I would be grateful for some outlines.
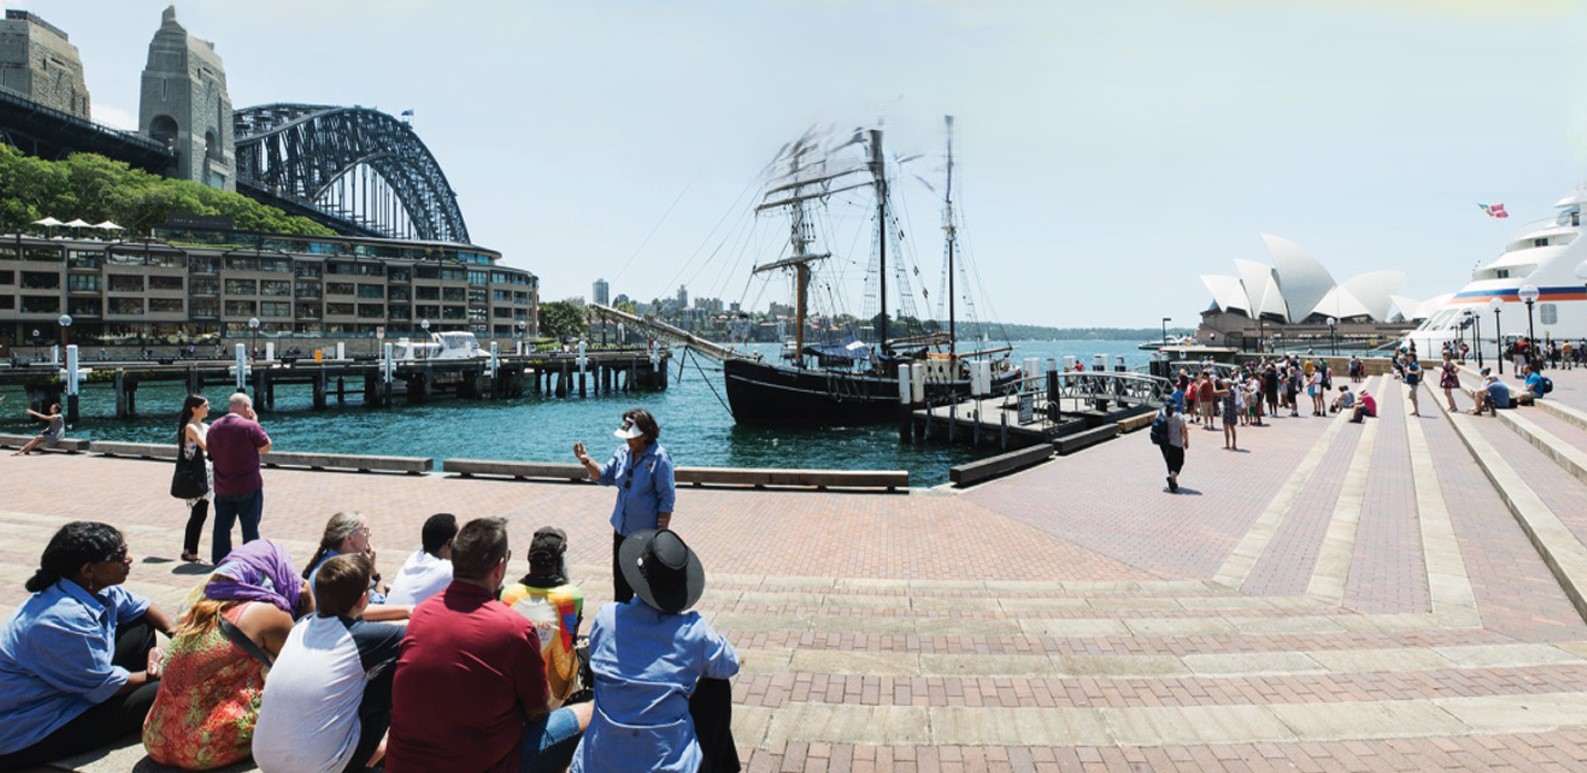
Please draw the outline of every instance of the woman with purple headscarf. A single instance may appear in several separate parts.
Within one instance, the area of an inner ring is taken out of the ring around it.
[[[274,540],[255,540],[233,551],[215,568],[202,587],[202,595],[188,609],[177,626],[169,647],[162,683],[143,730],[144,745],[154,762],[189,770],[207,770],[233,764],[249,756],[268,664],[279,654],[296,618],[312,610],[312,595],[294,571],[288,551]]]

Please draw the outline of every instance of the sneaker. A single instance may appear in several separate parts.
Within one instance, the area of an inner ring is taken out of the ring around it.
[[[1169,488],[1171,493],[1177,493],[1178,489],[1178,485],[1175,481],[1172,476],[1168,476],[1168,482]]]

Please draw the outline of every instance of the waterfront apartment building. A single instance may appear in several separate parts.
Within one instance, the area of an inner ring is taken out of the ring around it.
[[[125,346],[208,345],[251,336],[250,319],[259,319],[259,336],[305,340],[305,350],[317,344],[309,339],[368,339],[376,335],[425,337],[421,323],[428,320],[430,333],[467,329],[483,340],[537,337],[538,278],[528,271],[499,265],[501,253],[473,245],[355,237],[309,237],[242,232],[216,227],[157,228],[151,241],[110,241],[9,236],[0,239],[0,345],[11,348],[47,346],[58,342],[60,316],[70,315],[69,341],[85,346]]]

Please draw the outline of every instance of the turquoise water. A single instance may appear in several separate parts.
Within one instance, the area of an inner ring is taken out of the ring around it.
[[[690,353],[686,358],[674,357],[668,390],[561,399],[533,395],[514,399],[469,401],[446,398],[422,405],[366,410],[356,389],[350,389],[347,406],[312,412],[309,386],[277,387],[277,409],[261,419],[277,450],[361,454],[572,462],[572,444],[582,440],[599,459],[622,443],[611,435],[625,409],[636,406],[652,411],[662,428],[661,441],[680,466],[701,466],[910,470],[912,486],[931,486],[947,481],[947,468],[984,455],[962,446],[899,443],[896,426],[819,430],[739,427],[717,397],[723,393],[719,365]],[[175,424],[184,393],[178,384],[149,384],[138,389],[140,419],[122,421],[114,417],[114,394],[107,384],[86,386],[80,400],[81,422],[69,432],[70,437],[137,442],[174,442]],[[1090,366],[1093,354],[1124,355],[1131,366],[1145,363],[1151,354],[1137,349],[1135,341],[1048,341],[1016,343],[1012,358],[1079,356]],[[26,421],[22,391],[7,390],[0,432],[34,433],[43,425]],[[229,390],[216,384],[206,390],[211,400],[220,404]],[[765,353],[777,356],[774,344]]]

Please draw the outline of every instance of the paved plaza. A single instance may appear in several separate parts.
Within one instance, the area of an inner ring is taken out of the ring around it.
[[[1223,451],[1222,434],[1194,428],[1180,494],[1167,493],[1159,454],[1141,431],[970,490],[932,489],[899,494],[681,489],[674,525],[702,557],[710,582],[699,609],[740,648],[745,667],[735,684],[735,738],[750,771],[1209,770],[1583,770],[1587,756],[1587,370],[1550,372],[1557,385],[1549,406],[1478,418],[1444,413],[1442,394],[1423,386],[1420,417],[1410,416],[1405,387],[1387,376],[1368,379],[1382,415],[1359,426],[1337,417],[1274,417],[1267,427],[1239,428],[1239,451]],[[610,597],[610,491],[589,485],[267,470],[263,531],[306,561],[329,514],[351,508],[370,516],[382,567],[390,574],[417,545],[420,523],[432,512],[508,517],[516,556],[523,556],[533,530],[550,523],[568,530],[571,565],[592,610]],[[104,520],[122,528],[137,559],[129,585],[171,610],[203,571],[177,561],[186,509],[166,494],[170,463],[50,454],[25,458],[0,456],[0,612],[13,609],[49,535],[69,519]],[[104,755],[68,763],[84,771],[154,770],[134,743]]]

